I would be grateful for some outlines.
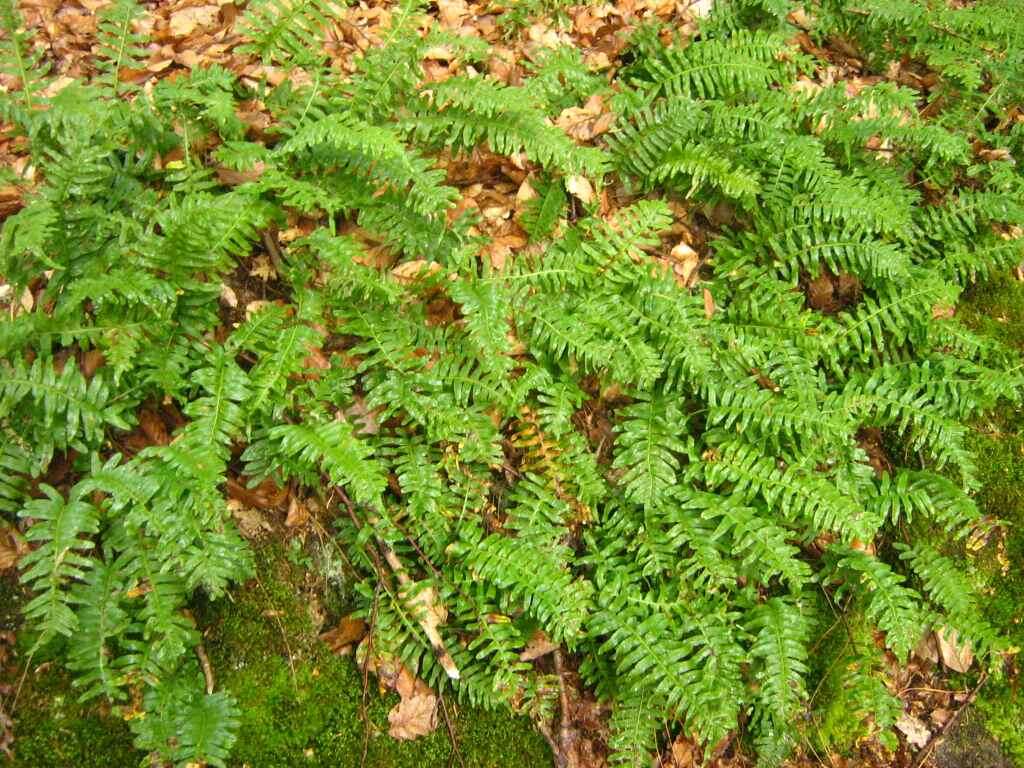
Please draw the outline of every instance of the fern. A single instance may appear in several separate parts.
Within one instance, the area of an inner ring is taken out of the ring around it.
[[[737,731],[764,764],[782,764],[796,745],[827,737],[840,707],[859,732],[891,744],[898,711],[886,687],[881,646],[905,660],[924,629],[955,632],[994,670],[1009,646],[984,616],[975,579],[951,558],[982,524],[967,425],[1001,401],[1019,402],[1024,384],[1016,357],[954,316],[961,293],[974,281],[1021,261],[1021,131],[1008,116],[1024,95],[1024,43],[1011,0],[985,0],[957,7],[920,0],[820,0],[795,38],[791,4],[782,0],[719,0],[697,29],[643,22],[620,50],[609,21],[593,32],[593,47],[532,45],[522,66],[506,73],[491,37],[453,34],[421,0],[381,6],[374,41],[341,68],[330,46],[346,9],[327,0],[260,0],[245,7],[232,66],[197,66],[139,90],[128,84],[146,56],[146,10],[133,0],[117,0],[99,12],[96,53],[82,82],[49,90],[44,63],[13,4],[0,6],[6,91],[0,109],[35,177],[12,178],[24,207],[2,222],[0,270],[8,288],[0,330],[0,509],[26,533],[27,618],[39,644],[62,653],[84,697],[132,704],[137,745],[161,763],[226,765],[241,715],[225,693],[206,694],[192,651],[202,634],[188,610],[198,594],[215,601],[252,573],[252,552],[233,524],[225,489],[272,480],[297,498],[319,496],[347,563],[354,610],[373,626],[369,645],[460,700],[548,717],[558,708],[549,665],[522,654],[538,629],[569,652],[561,658],[611,711],[610,761],[639,766],[681,733],[708,750]],[[841,40],[856,50],[860,82],[831,82],[820,50]],[[494,6],[504,33],[560,5]],[[853,629],[821,668],[829,605]],[[603,108],[600,137],[579,141],[558,126]],[[513,213],[496,218],[486,201],[520,187]],[[272,265],[254,297],[254,256]],[[244,114],[265,107],[269,125],[251,126]],[[580,23],[555,32],[562,41],[584,34]]]
[[[21,559],[22,575],[20,580],[30,585],[36,594],[25,606],[25,616],[36,624],[39,634],[36,643],[36,648],[57,635],[70,636],[78,629],[78,621],[70,605],[71,601],[69,590],[73,583],[84,579],[93,562],[86,554],[95,546],[87,536],[98,532],[99,522],[96,508],[80,498],[74,491],[68,500],[53,487],[44,485],[42,489],[47,498],[29,501],[18,515],[37,520],[25,537],[31,542],[40,542],[39,546]]]
[[[142,46],[144,38],[133,30],[133,25],[142,15],[142,10],[135,0],[118,0],[101,12],[98,28],[101,79],[110,90],[116,93],[122,89],[120,78],[121,70],[136,69],[144,69],[143,60],[147,55],[147,51]]]
[[[242,21],[242,31],[251,41],[244,48],[257,55],[266,63],[270,62],[306,66],[317,63],[317,55],[312,52],[316,46],[310,44],[312,40],[319,40],[335,15],[333,4],[328,0],[298,0],[291,2],[284,0],[259,0],[248,7]]]

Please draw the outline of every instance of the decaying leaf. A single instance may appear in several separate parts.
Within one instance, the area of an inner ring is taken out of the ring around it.
[[[418,278],[422,276],[431,276],[442,270],[442,266],[438,263],[424,259],[420,259],[404,262],[394,267],[391,271],[392,276],[399,282],[405,284],[409,284],[413,282]]]
[[[290,499],[288,510],[285,522],[286,527],[292,528],[304,526],[309,520],[310,516],[308,508],[302,500],[293,495]]]
[[[944,665],[955,672],[966,673],[973,663],[973,650],[969,642],[959,640],[956,630],[945,627],[935,633],[935,639],[938,645],[939,654]]]
[[[29,551],[29,547],[20,533],[12,526],[6,526],[0,527],[0,572],[15,567],[22,556]]]
[[[334,653],[339,653],[361,641],[367,632],[368,626],[364,620],[356,617],[349,616],[341,619],[337,626],[320,634],[320,639],[328,645]]]
[[[172,35],[176,37],[186,37],[198,28],[212,26],[216,21],[221,10],[218,5],[205,5],[196,7],[184,8],[173,13],[170,18],[170,30]]]
[[[705,315],[707,319],[711,319],[713,316],[716,308],[713,297],[709,289],[705,288],[703,291],[703,296]]]
[[[272,526],[266,519],[259,510],[244,505],[236,499],[228,499],[227,504],[228,508],[236,522],[240,532],[247,539],[256,540],[261,538],[265,533],[273,530]]]
[[[526,647],[521,653],[519,657],[521,661],[531,661],[541,657],[553,651],[558,648],[557,644],[553,643],[543,631],[537,630],[532,636]]]
[[[566,190],[573,195],[583,203],[588,204],[592,202],[594,198],[594,189],[590,182],[586,177],[579,175],[574,175],[566,178],[565,182]]]
[[[410,596],[408,602],[409,608],[413,610],[421,626],[427,634],[436,633],[439,626],[446,621],[448,614],[447,609],[439,599],[436,589],[432,587],[421,588],[417,585],[412,585],[415,590]]]
[[[931,736],[931,732],[921,720],[916,716],[905,713],[900,716],[895,725],[897,729],[904,734],[910,744],[916,747],[921,748],[927,745]]]
[[[429,692],[425,694],[414,693],[405,698],[389,712],[388,719],[390,724],[389,735],[398,740],[411,740],[430,733],[437,727],[437,697]]]

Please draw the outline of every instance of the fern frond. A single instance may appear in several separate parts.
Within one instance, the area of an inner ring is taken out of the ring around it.
[[[241,49],[258,55],[265,64],[270,63],[298,66],[311,66],[325,56],[320,48],[326,28],[333,22],[337,12],[332,0],[258,0],[248,5],[239,30],[251,41]]]
[[[25,535],[29,542],[40,542],[39,546],[23,557],[20,562],[22,570],[21,581],[29,585],[36,594],[24,607],[25,616],[34,623],[39,632],[37,647],[56,635],[70,636],[78,629],[78,621],[70,605],[72,601],[68,590],[74,582],[84,580],[95,562],[87,553],[94,548],[94,542],[84,536],[95,534],[99,528],[98,512],[93,505],[82,499],[74,489],[68,499],[53,487],[45,484],[39,487],[46,494],[46,498],[29,501],[19,513],[19,517],[30,518],[35,522]]]

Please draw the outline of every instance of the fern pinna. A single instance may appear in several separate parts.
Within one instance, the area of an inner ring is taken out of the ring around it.
[[[11,3],[3,4],[4,68],[21,85],[0,95],[3,118],[29,138],[38,184],[21,183],[27,204],[3,223],[0,273],[18,303],[0,326],[0,513],[24,526],[33,550],[20,561],[37,653],[63,652],[86,697],[145,709],[133,722],[139,746],[167,763],[225,765],[240,714],[228,694],[204,692],[192,652],[200,633],[185,609],[198,589],[215,599],[251,572],[251,557],[228,512],[223,487],[240,476],[322,496],[352,563],[376,652],[394,654],[423,678],[472,702],[543,714],[554,706],[550,673],[520,656],[538,629],[561,646],[587,686],[611,704],[611,762],[644,766],[665,733],[688,733],[710,748],[740,727],[764,764],[780,763],[802,741],[804,716],[826,718],[809,698],[809,647],[833,620],[825,601],[881,633],[887,652],[904,661],[927,629],[952,630],[996,671],[1006,644],[980,614],[970,579],[948,557],[982,521],[972,498],[976,470],[964,442],[967,420],[1022,390],[1011,354],[960,324],[953,309],[965,285],[1022,261],[1022,132],[999,111],[1021,99],[1022,26],[1008,25],[1007,0],[981,0],[963,9],[913,2],[824,0],[812,20],[787,1],[721,0],[691,40],[651,24],[638,28],[611,84],[567,45],[538,55],[515,85],[472,69],[432,82],[418,65],[436,43],[461,61],[485,61],[488,46],[441,31],[415,0],[398,3],[382,46],[371,46],[344,71],[329,65],[321,44],[343,8],[321,0],[251,2],[239,24],[245,51],[299,76],[257,86],[213,65],[138,90],[119,77],[146,56],[136,2],[119,0],[101,11],[96,79],[55,90]],[[528,174],[535,194],[516,223],[529,243],[500,265],[485,256],[489,242],[451,161],[472,155],[503,156]],[[877,647],[839,653],[860,677],[835,689],[869,734],[885,732],[896,719]],[[233,314],[220,301],[235,269],[258,253],[274,266],[276,299]],[[869,77],[853,93],[824,77],[812,41],[839,34],[860,45]],[[615,109],[614,130],[584,146],[556,127],[554,117],[595,95]],[[699,271],[681,280],[665,258],[682,223],[708,233]],[[180,417],[171,434],[140,449],[127,438],[154,403],[172,404]],[[894,45],[932,69],[933,87],[893,75]],[[260,98],[274,119],[266,133],[253,132],[237,116],[240,101]],[[422,620],[423,594],[435,595],[447,617],[435,627]],[[810,26],[803,51],[792,43],[795,22]]]

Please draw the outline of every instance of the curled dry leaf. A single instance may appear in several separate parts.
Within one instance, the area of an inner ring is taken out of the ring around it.
[[[286,527],[292,528],[304,526],[310,520],[310,514],[308,508],[303,501],[293,495],[290,499],[288,510],[285,522]]]
[[[615,118],[615,114],[605,109],[603,98],[598,94],[594,94],[583,107],[568,107],[561,112],[555,122],[557,126],[574,139],[580,142],[587,142],[599,135],[609,130]]]
[[[0,530],[0,573],[16,566],[21,557],[29,551],[29,547],[20,533],[12,526],[2,526]]]
[[[960,641],[956,630],[945,627],[934,634],[941,659],[946,667],[956,672],[966,673],[973,663],[973,650],[969,641]]]
[[[421,588],[415,584],[410,586],[416,590],[409,598],[408,605],[414,612],[421,626],[428,635],[437,632],[439,626],[445,622],[448,616],[447,608],[440,602],[436,589],[432,587]]]
[[[531,661],[541,657],[557,649],[559,646],[551,641],[543,631],[538,630],[531,637],[526,647],[521,653],[519,657],[521,661]]]
[[[692,287],[697,281],[700,256],[691,246],[684,241],[680,241],[670,252],[670,257],[673,263],[673,270],[683,284],[688,287]]]
[[[594,190],[590,182],[586,177],[579,175],[575,175],[566,178],[565,182],[566,190],[580,200],[583,204],[588,204],[592,202],[594,198]]]
[[[320,638],[335,653],[341,653],[350,647],[360,642],[367,634],[368,626],[364,620],[356,617],[349,616],[342,619],[336,627],[321,634]]]
[[[392,276],[399,282],[403,284],[409,284],[413,282],[422,275],[425,276],[431,276],[442,270],[442,266],[436,262],[423,259],[419,259],[410,261],[403,262],[394,267],[391,271]]]
[[[704,307],[706,318],[710,320],[713,316],[716,308],[713,297],[709,289],[705,288],[703,292]]]
[[[236,308],[238,305],[238,300],[237,295],[233,288],[225,282],[221,287],[220,298],[221,303],[231,308]]]
[[[429,690],[426,694],[415,692],[401,700],[388,714],[389,725],[389,735],[398,740],[411,740],[430,733],[437,727],[437,697]]]
[[[227,504],[228,508],[236,522],[240,532],[245,538],[252,540],[260,539],[265,533],[273,530],[272,526],[258,510],[244,505],[236,499],[228,499]]]

